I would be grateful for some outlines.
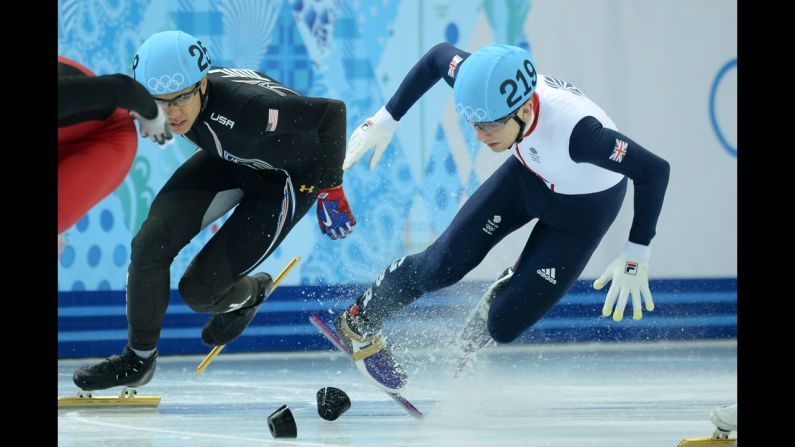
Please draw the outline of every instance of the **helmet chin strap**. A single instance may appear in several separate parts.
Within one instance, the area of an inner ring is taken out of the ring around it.
[[[520,143],[523,139],[524,128],[526,124],[520,117],[519,119],[518,114],[513,116],[513,118],[519,125],[519,130],[516,138],[514,142],[514,144],[516,144]]]
[[[206,107],[208,102],[209,92],[203,93],[202,93],[200,89],[199,93],[201,97],[201,100],[202,104],[200,109],[200,113],[203,112]]]
[[[518,116],[518,113],[512,117],[519,125],[519,131],[515,140],[513,144],[519,144],[523,139],[523,135],[525,131],[525,127],[527,123],[525,122]],[[529,121],[532,122],[534,118],[534,113],[531,107]]]

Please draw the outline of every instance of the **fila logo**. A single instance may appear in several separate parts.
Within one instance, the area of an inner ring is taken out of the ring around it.
[[[299,192],[305,192],[312,193],[314,189],[315,185],[312,185],[308,187],[306,185],[302,184],[299,189]]]
[[[369,119],[359,127],[363,131],[373,125],[373,122]]]
[[[625,273],[631,275],[636,275],[637,273],[638,264],[634,262],[627,262],[625,265]]]
[[[555,273],[555,268],[547,268],[545,269],[538,269],[537,272],[540,276],[548,281],[553,284],[556,284]]]
[[[213,112],[212,114],[211,112],[211,120],[216,121],[220,124],[224,126],[228,126],[230,129],[234,127],[235,122],[219,114]]]
[[[501,221],[501,216],[496,215],[491,219],[487,219],[485,226],[481,229],[489,235],[493,235],[493,232],[497,230]]]

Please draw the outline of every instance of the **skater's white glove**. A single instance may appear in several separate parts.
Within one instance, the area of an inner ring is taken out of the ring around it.
[[[343,170],[347,170],[361,158],[370,148],[374,148],[372,155],[369,162],[369,169],[373,169],[380,160],[392,137],[399,124],[383,106],[375,115],[367,119],[364,123],[357,127],[348,143],[348,149],[343,164]]]
[[[632,295],[633,319],[638,320],[642,318],[641,301],[642,295],[647,311],[653,311],[654,305],[648,283],[648,278],[650,247],[627,242],[623,254],[613,261],[599,278],[593,282],[593,287],[597,290],[601,290],[606,284],[612,280],[602,311],[603,317],[613,315],[613,320],[621,322],[629,295]]]
[[[130,115],[139,122],[139,128],[141,136],[149,139],[158,145],[161,150],[173,142],[173,141],[166,114],[162,108],[158,104],[157,109],[158,111],[156,117],[149,119],[143,117],[135,111],[131,111]]]

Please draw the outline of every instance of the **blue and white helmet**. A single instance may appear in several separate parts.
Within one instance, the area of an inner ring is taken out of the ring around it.
[[[492,44],[473,53],[462,63],[454,84],[454,98],[457,112],[471,123],[496,121],[514,112],[529,99],[536,90],[537,76],[534,58],[525,50],[518,47],[500,44]]]
[[[200,81],[210,69],[211,61],[207,50],[201,42],[194,37],[181,31],[166,31],[154,34],[144,41],[139,48],[133,60],[133,77],[140,83],[153,95],[161,95],[170,94],[187,88]]]

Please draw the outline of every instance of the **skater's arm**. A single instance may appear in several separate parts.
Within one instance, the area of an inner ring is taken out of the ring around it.
[[[593,164],[609,170],[623,174],[632,179],[634,186],[634,215],[628,241],[647,247],[656,233],[656,225],[661,210],[669,179],[670,167],[668,162],[617,131],[603,127],[599,121],[592,117],[586,117],[575,126],[570,142],[570,156],[576,162],[584,162]]]
[[[373,152],[368,165],[371,170],[380,160],[398,126],[400,120],[419,98],[427,92],[439,79],[443,79],[452,87],[459,67],[470,54],[447,43],[440,43],[433,47],[416,63],[403,80],[395,93],[388,102],[373,116],[357,127],[348,144],[348,151],[343,164],[343,169],[348,169],[352,166],[372,148]]]
[[[628,299],[632,298],[633,320],[642,319],[641,299],[645,304],[645,309],[650,312],[655,308],[648,282],[650,251],[649,245],[656,232],[656,225],[662,206],[668,182],[670,167],[667,161],[652,153],[624,135],[614,130],[606,128],[593,117],[585,117],[575,127],[570,138],[570,156],[576,162],[590,163],[625,175],[634,181],[634,215],[629,237],[622,254],[610,263],[602,275],[594,282],[593,287],[598,290],[611,282],[602,311],[603,316],[612,316],[615,321],[621,321]]]
[[[152,97],[142,85],[123,73],[94,77],[80,75],[72,76],[58,76],[58,126],[62,127],[89,120],[101,120],[107,118],[117,108],[122,108],[136,112],[145,119],[154,119],[158,114],[157,107]]]
[[[459,68],[470,54],[448,43],[440,43],[429,50],[412,68],[403,80],[395,93],[384,107],[395,121],[399,121],[413,105],[422,96],[442,78],[452,88]]]

